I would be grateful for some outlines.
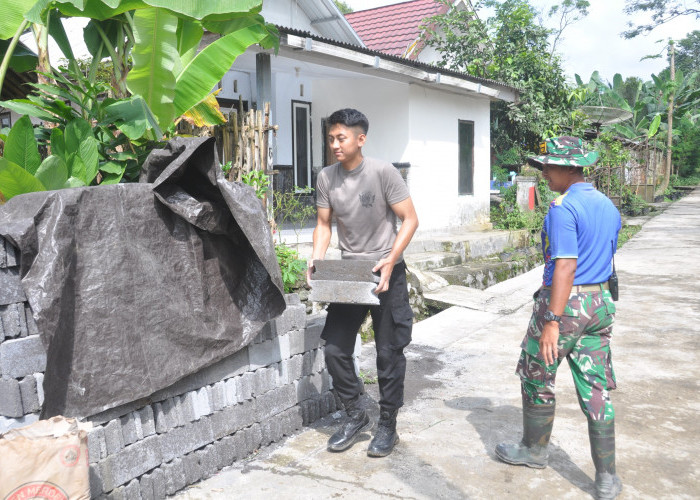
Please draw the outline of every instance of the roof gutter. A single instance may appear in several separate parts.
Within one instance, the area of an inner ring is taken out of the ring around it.
[[[517,97],[517,91],[510,93],[501,91],[495,88],[451,75],[428,71],[411,65],[383,58],[381,54],[368,54],[348,48],[317,40],[311,37],[285,33],[280,41],[291,48],[342,60],[348,62],[358,64],[364,67],[396,74],[407,76],[419,82],[440,86],[450,87],[471,93],[485,96],[489,98],[513,102]]]

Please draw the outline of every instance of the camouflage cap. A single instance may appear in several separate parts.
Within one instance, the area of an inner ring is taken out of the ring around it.
[[[581,138],[568,136],[560,136],[546,139],[545,142],[540,144],[540,156],[528,157],[528,162],[537,168],[542,169],[543,165],[557,165],[562,166],[585,167],[593,165],[598,161],[599,157],[598,152],[592,151],[586,152],[583,146],[583,142]]]

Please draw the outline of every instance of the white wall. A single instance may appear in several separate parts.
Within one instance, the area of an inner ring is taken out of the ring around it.
[[[313,167],[323,166],[323,139],[321,135],[321,119],[327,117],[333,112],[342,108],[355,108],[366,115],[370,123],[366,144],[362,152],[367,156],[374,157],[391,162],[403,161],[404,154],[408,141],[408,106],[409,88],[407,84],[378,79],[359,78],[355,79],[337,79],[315,80],[313,86],[314,101],[312,106],[313,122]]]
[[[425,232],[442,228],[485,223],[489,220],[489,188],[490,166],[489,147],[490,137],[489,120],[490,112],[488,98],[474,98],[442,92],[411,84],[410,89],[409,122],[409,142],[403,160],[410,162],[409,185],[421,224],[420,230]],[[458,120],[474,121],[474,195],[458,195]]]

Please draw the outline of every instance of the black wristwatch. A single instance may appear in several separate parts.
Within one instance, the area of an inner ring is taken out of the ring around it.
[[[552,321],[556,321],[557,323],[561,323],[561,316],[559,316],[555,315],[552,311],[548,310],[544,313],[543,317],[546,322]]]

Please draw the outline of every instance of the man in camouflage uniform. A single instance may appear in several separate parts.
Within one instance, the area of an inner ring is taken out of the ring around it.
[[[610,343],[615,310],[608,284],[612,271],[612,260],[621,223],[619,212],[608,198],[584,181],[583,168],[596,164],[598,153],[584,151],[581,138],[559,137],[546,140],[542,148],[543,155],[527,159],[531,164],[541,169],[552,190],[561,193],[551,204],[543,225],[542,242],[545,265],[543,284],[535,295],[535,302],[527,333],[521,345],[522,350],[516,372],[521,378],[523,409],[523,439],[517,444],[499,444],[495,450],[497,457],[507,463],[539,468],[547,467],[547,448],[552,429],[555,410],[555,379],[558,366],[566,358],[571,369],[581,409],[587,417],[592,457],[596,468],[596,494],[598,499],[613,499],[621,492],[622,484],[615,471],[614,411],[608,392],[616,387],[610,352]]]

